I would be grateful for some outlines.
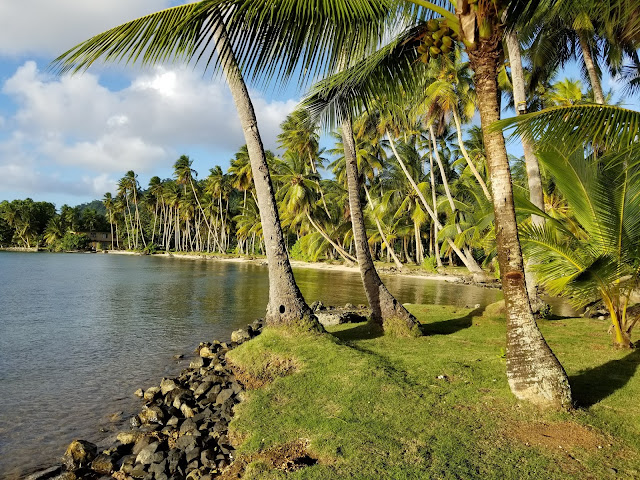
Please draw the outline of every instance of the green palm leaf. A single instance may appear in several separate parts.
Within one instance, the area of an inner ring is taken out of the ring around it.
[[[514,133],[530,140],[538,142],[543,148],[547,146],[562,146],[565,151],[570,152],[588,143],[601,150],[623,150],[640,143],[640,112],[614,106],[589,104],[581,105],[553,107],[536,112],[498,121],[491,126],[492,131],[514,128]]]

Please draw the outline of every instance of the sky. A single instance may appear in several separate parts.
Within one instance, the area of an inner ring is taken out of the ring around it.
[[[74,205],[102,198],[105,192],[115,192],[115,183],[129,170],[135,170],[142,186],[147,186],[150,176],[171,177],[173,162],[182,154],[189,155],[200,178],[206,177],[210,168],[219,165],[226,171],[233,154],[245,143],[231,96],[224,82],[196,68],[169,65],[143,69],[121,65],[95,66],[83,74],[58,77],[48,72],[48,64],[63,52],[91,36],[139,16],[185,2],[166,0],[0,0],[0,200],[30,197],[37,201],[52,201],[58,208],[64,204]],[[279,125],[295,107],[304,92],[289,88],[284,90],[250,90],[265,148],[276,149]],[[603,82],[605,89],[620,89],[608,76]],[[521,155],[517,144],[510,144],[511,153]],[[567,75],[577,78],[578,72],[574,69]]]
[[[164,0],[0,0],[0,200],[31,197],[35,200],[74,205],[102,198],[107,191],[115,192],[116,181],[132,168],[138,174],[141,185],[146,186],[151,176],[171,177],[173,162],[182,154],[189,155],[200,178],[207,177],[210,168],[220,164],[226,172],[234,153],[245,143],[232,99],[225,82],[197,69],[172,65],[144,69],[119,65],[93,67],[83,74],[58,77],[48,72],[48,64],[60,54],[89,37],[134,18],[184,2]],[[286,91],[278,95],[250,90],[265,147],[275,149],[280,124],[298,103],[302,92]]]

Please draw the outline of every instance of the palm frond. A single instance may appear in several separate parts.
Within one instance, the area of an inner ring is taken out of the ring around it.
[[[553,107],[519,116],[506,119],[495,122],[490,128],[495,131],[513,128],[515,134],[535,142],[544,147],[552,145],[565,151],[570,152],[588,143],[598,149],[613,150],[625,149],[640,142],[640,112],[619,107],[595,104]]]

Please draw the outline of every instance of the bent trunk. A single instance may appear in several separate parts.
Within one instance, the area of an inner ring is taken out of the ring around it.
[[[254,109],[246,86],[229,42],[225,29],[221,27],[215,33],[216,50],[222,61],[224,74],[234,100],[247,145],[257,197],[264,238],[269,271],[269,301],[266,314],[266,321],[270,324],[283,324],[296,325],[318,329],[323,329],[313,315],[296,284],[286,249],[263,145],[259,133]]]
[[[309,213],[310,212],[305,212],[308,220],[311,224],[326,241],[330,243],[333,247],[343,259],[349,263],[356,263],[357,259],[350,255],[341,247],[330,238],[323,230],[312,218]]]
[[[381,280],[376,270],[370,253],[359,193],[360,188],[355,145],[350,119],[346,118],[342,123],[342,133],[346,166],[349,202],[356,253],[364,288],[372,311],[371,322],[381,326],[385,332],[400,336],[416,336],[421,334],[417,321],[391,294]]]
[[[501,132],[490,131],[488,127],[500,117],[498,101],[497,68],[502,35],[498,18],[488,18],[494,28],[492,37],[486,39],[478,38],[476,50],[468,52],[474,74],[484,141],[492,189],[495,218],[496,243],[507,316],[507,377],[511,390],[517,398],[539,404],[570,408],[572,403],[571,392],[567,375],[541,334],[531,311],[524,278],[524,271],[513,200],[511,178],[504,138]],[[473,11],[466,15],[458,13],[463,24],[468,22],[467,15],[474,15]]]

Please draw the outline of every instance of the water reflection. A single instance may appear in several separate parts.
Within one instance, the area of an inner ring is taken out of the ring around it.
[[[116,428],[106,420],[107,415],[119,411],[132,414],[140,405],[132,393],[136,388],[157,383],[162,376],[175,375],[183,366],[171,359],[174,354],[192,351],[199,341],[228,337],[230,332],[264,315],[268,298],[268,275],[266,267],[250,264],[132,256],[73,254],[28,254],[0,252],[0,384],[2,400],[0,411],[0,478],[13,478],[56,460],[72,438],[84,438],[98,442],[110,433],[99,433],[98,427]],[[446,303],[460,306],[491,303],[501,298],[500,291],[412,278],[384,277],[389,290],[403,303]],[[367,303],[358,273],[303,269],[295,269],[296,279],[308,303],[319,299],[326,304]]]

